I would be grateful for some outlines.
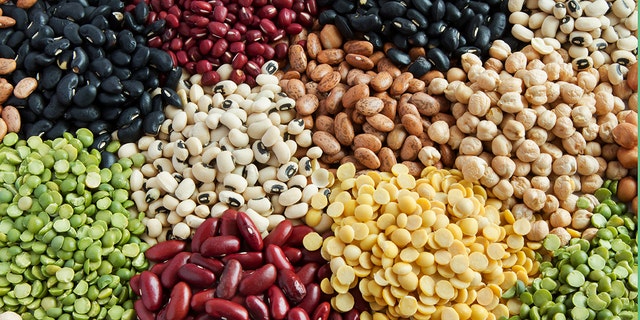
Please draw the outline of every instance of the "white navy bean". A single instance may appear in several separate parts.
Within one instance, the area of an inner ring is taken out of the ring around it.
[[[205,220],[205,219],[197,215],[190,215],[186,217],[185,218],[184,220],[188,226],[192,229],[195,229],[199,227]]]
[[[160,185],[163,190],[168,193],[173,193],[177,187],[178,183],[172,175],[167,171],[163,171],[158,173],[157,177]]]
[[[178,212],[172,211],[167,216],[167,221],[170,225],[174,225],[181,222],[184,218],[181,216],[176,213]]]
[[[581,31],[591,31],[597,29],[601,27],[601,22],[599,21],[601,20],[596,17],[581,17],[575,20],[575,29]]]
[[[216,159],[216,163],[218,171],[218,172],[223,173],[228,173],[232,171],[235,167],[233,156],[231,151],[225,150],[226,151],[222,151],[217,155]]]
[[[546,37],[555,37],[557,31],[560,24],[559,20],[553,16],[549,15],[544,20],[541,27],[541,31],[543,36]]]
[[[286,191],[281,193],[279,197],[279,201],[280,205],[285,206],[291,206],[299,202],[302,197],[302,191],[298,188],[291,188]]]
[[[304,217],[304,216],[307,212],[309,207],[308,203],[303,202],[290,206],[286,207],[284,211],[284,216],[289,219],[298,219]]]
[[[151,218],[146,221],[147,233],[149,237],[153,238],[157,238],[161,233],[163,228],[162,224],[159,220],[155,218]]]
[[[186,178],[181,182],[180,182],[175,192],[176,197],[180,200],[185,200],[189,198],[195,193],[196,189],[195,183],[192,179],[188,178]]]
[[[231,207],[237,208],[245,204],[245,201],[243,197],[239,194],[235,192],[227,190],[226,190],[219,192],[218,197],[220,201],[225,203]]]
[[[209,217],[211,213],[211,211],[208,205],[206,205],[200,204],[199,206],[198,204],[194,210],[194,214],[198,217],[203,218],[205,219]]]
[[[566,7],[564,3],[560,2],[556,2],[553,9],[553,15],[556,19],[560,19],[564,17],[566,14]]]
[[[225,188],[238,193],[242,193],[246,190],[247,186],[247,182],[241,175],[235,174],[227,174],[224,179],[223,182]]]
[[[283,141],[278,141],[272,146],[272,150],[276,158],[280,164],[284,164],[288,162],[290,159],[292,155],[292,153],[287,144]]]
[[[162,206],[171,211],[176,210],[177,207],[180,202],[179,200],[174,197],[170,195],[165,195],[162,200]]]
[[[173,236],[179,239],[187,239],[191,234],[191,228],[187,224],[183,222],[180,222],[175,225],[174,226],[172,232]]]
[[[637,6],[637,3],[631,0],[618,0],[614,1],[611,8],[613,13],[614,14],[618,17],[621,18],[625,18],[629,17]]]
[[[276,180],[267,180],[262,184],[263,186],[264,191],[268,194],[279,194],[287,190],[288,190],[288,188],[286,184],[280,181]]]
[[[259,214],[256,211],[249,208],[245,212],[254,223],[259,231],[262,232],[268,230],[269,226],[269,219]]]

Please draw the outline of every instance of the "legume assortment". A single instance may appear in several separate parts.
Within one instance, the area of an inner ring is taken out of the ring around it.
[[[99,152],[86,149],[93,144],[93,136],[88,129],[79,129],[74,137],[69,133],[52,141],[43,141],[37,136],[21,141],[15,133],[6,134],[0,146],[0,180],[3,184],[0,188],[0,285],[2,310],[14,311],[26,319],[94,319],[99,318],[134,319],[132,293],[127,283],[131,276],[149,267],[143,252],[149,246],[138,239],[145,229],[140,220],[126,210],[134,204],[128,197],[128,182],[132,161],[124,158],[109,168],[99,169],[101,158]]]

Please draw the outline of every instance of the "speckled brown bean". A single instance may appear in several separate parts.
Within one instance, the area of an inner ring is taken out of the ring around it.
[[[317,90],[320,92],[327,92],[331,90],[339,83],[340,83],[340,73],[336,71],[332,71],[332,72],[324,76],[320,82],[318,84]]]
[[[7,101],[11,96],[14,88],[6,79],[2,78],[0,78],[0,104],[1,104]]]
[[[320,115],[315,118],[314,126],[315,124],[315,129],[318,131],[324,131],[329,133],[333,135],[334,133],[334,118],[324,115]]]
[[[391,168],[396,164],[397,164],[397,160],[393,150],[387,147],[383,147],[378,153],[378,157],[380,161],[380,165],[379,170],[382,171],[387,172],[391,172]]]
[[[321,158],[320,157],[321,162],[328,164],[330,164],[339,163],[343,158],[347,156],[347,154],[342,150],[341,150],[337,153],[332,155],[328,154],[323,154]]]
[[[301,80],[297,79],[289,79],[286,85],[286,87],[285,91],[289,97],[296,100],[305,95],[306,93],[305,87],[303,82]]]
[[[354,128],[350,120],[348,115],[344,112],[340,112],[335,116],[334,125],[334,133],[336,138],[342,145],[346,146],[350,146],[353,142],[355,134],[354,132]]]
[[[383,114],[391,119],[395,119],[397,112],[397,107],[398,103],[396,99],[391,98],[386,92],[381,92],[374,95],[379,98],[383,101],[384,105],[383,109],[379,113]]]
[[[318,131],[313,134],[312,139],[313,143],[320,147],[326,155],[334,155],[341,151],[341,147],[339,142],[334,136],[327,132],[322,131]]]
[[[8,132],[19,132],[21,125],[21,118],[18,109],[12,106],[5,106],[2,110],[2,118],[6,125]]]
[[[423,126],[420,118],[412,114],[405,114],[401,119],[401,121],[406,130],[409,134],[416,135],[420,135],[423,131]]]
[[[349,163],[351,163],[355,165],[357,171],[368,169],[363,165],[352,155],[348,155],[340,159],[340,164]]]
[[[316,60],[320,63],[327,63],[331,65],[336,65],[344,61],[345,56],[345,52],[341,49],[325,49],[318,53]]]
[[[374,152],[369,149],[365,148],[358,148],[354,150],[354,156],[361,164],[370,169],[378,169],[381,164],[380,160]]]
[[[366,122],[362,124],[362,131],[366,133],[374,135],[378,139],[381,141],[385,141],[386,139],[387,134],[386,132],[382,132],[376,129],[370,124]]]
[[[394,96],[400,95],[407,91],[409,87],[409,83],[412,78],[413,80],[413,75],[409,72],[404,72],[395,78],[389,90],[389,95]]]
[[[425,90],[426,86],[425,82],[419,79],[414,79],[416,78],[409,80],[409,85],[407,89],[407,92],[413,93],[426,91]]]
[[[323,48],[327,49],[331,49],[340,48],[343,42],[342,36],[337,27],[331,24],[327,24],[321,29],[319,37],[320,41],[322,44]]]
[[[406,160],[412,161],[416,159],[421,148],[422,148],[422,144],[419,138],[414,135],[410,135],[404,142],[400,152],[401,159]]]
[[[322,44],[317,34],[315,33],[310,33],[307,37],[306,43],[307,55],[312,59],[316,59],[317,55],[322,49]]]
[[[296,110],[300,116],[310,115],[317,110],[319,103],[318,97],[313,94],[306,94],[296,100]]]
[[[353,40],[345,43],[343,48],[347,54],[357,54],[369,57],[373,54],[373,50],[374,50],[373,46],[370,42],[361,40]]]
[[[3,139],[6,134],[7,134],[8,130],[7,126],[3,119],[0,118],[0,139]]]
[[[313,116],[309,115],[307,116],[302,116],[298,117],[301,118],[303,120],[305,129],[313,129],[314,125],[314,120]]]
[[[369,96],[369,87],[364,84],[360,84],[352,87],[347,90],[344,94],[342,98],[342,104],[344,108],[353,108],[357,102],[359,100]]]
[[[444,166],[449,168],[453,167],[455,158],[455,155],[450,146],[446,144],[442,145],[439,145],[439,149],[441,154],[441,161]]]
[[[339,111],[341,102],[346,91],[346,86],[340,84],[333,89],[331,91],[324,100],[325,104],[326,111],[331,114],[335,114]]]
[[[345,60],[352,66],[359,69],[364,70],[369,70],[373,69],[374,65],[373,61],[372,61],[367,57],[363,55],[357,54],[351,54],[351,53],[346,55]]]
[[[320,64],[315,67],[312,71],[307,70],[307,74],[311,79],[312,80],[318,82],[320,81],[327,75],[334,71],[332,67],[330,65],[326,64]]]
[[[393,130],[394,126],[394,121],[389,118],[381,114],[375,114],[375,115],[367,117],[367,123],[368,123],[374,128],[379,131],[384,132],[389,132]]]
[[[6,75],[10,74],[15,70],[17,65],[15,60],[14,59],[4,58],[0,58],[0,75]]]
[[[362,133],[355,136],[353,140],[353,148],[360,148],[362,147],[367,148],[375,152],[379,152],[382,147],[381,141],[377,139],[373,134]]]
[[[440,103],[433,97],[423,92],[419,92],[414,94],[413,94],[409,102],[415,105],[418,109],[421,115],[428,116],[433,116],[437,114],[441,111]]]
[[[386,143],[389,148],[393,150],[399,150],[402,146],[403,143],[407,136],[407,132],[405,130],[403,124],[399,124],[394,127],[394,128],[387,136]]]
[[[415,177],[420,177],[422,171],[425,167],[425,166],[418,162],[414,161],[403,161],[402,164],[404,164],[409,170],[409,174]]]
[[[307,67],[307,57],[304,51],[304,48],[300,45],[296,44],[289,47],[289,62],[292,69],[299,72],[304,72]]]
[[[20,99],[26,99],[32,92],[36,90],[38,83],[36,79],[32,77],[25,77],[16,84],[13,91],[14,96]]]
[[[366,123],[366,117],[363,115],[355,111],[355,109],[346,109],[346,111],[348,114],[351,120],[354,124],[362,125],[362,124]]]
[[[383,58],[378,61],[377,66],[377,71],[379,72],[386,71],[390,73],[393,78],[399,77],[401,73],[402,73],[400,69],[395,66],[388,58]]]
[[[385,71],[381,71],[383,72],[379,72],[376,76],[371,79],[370,84],[371,88],[376,91],[379,92],[383,92],[390,88],[393,83],[393,79],[390,73],[389,73]]]
[[[372,116],[379,113],[384,107],[384,102],[380,98],[374,97],[365,97],[365,98],[358,100],[355,106],[355,110],[361,114],[365,116]]]

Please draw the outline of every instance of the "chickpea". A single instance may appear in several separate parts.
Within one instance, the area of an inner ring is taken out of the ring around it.
[[[499,199],[504,201],[512,197],[512,196],[514,192],[513,188],[511,184],[508,180],[502,179],[491,189],[493,194]]]
[[[539,189],[531,188],[527,188],[523,193],[523,201],[525,205],[534,211],[540,211],[544,207],[545,199],[546,201],[546,196],[545,192]]]
[[[542,128],[548,130],[550,130],[554,128],[556,124],[557,120],[557,116],[554,112],[549,110],[545,110],[542,114],[540,114],[538,118],[536,123]]]
[[[458,86],[457,87],[454,94],[455,96],[456,101],[460,102],[464,104],[468,104],[471,96],[474,93],[472,89],[468,86],[463,83]]]
[[[618,150],[620,147],[616,144],[607,144],[603,146],[602,147],[602,157],[607,160],[610,161],[615,160],[617,155]]]
[[[480,120],[475,116],[468,112],[465,112],[462,116],[458,118],[456,124],[460,130],[464,133],[469,134],[474,133],[476,132],[476,128]]]
[[[594,174],[598,171],[599,167],[598,162],[595,157],[588,155],[577,155],[577,173],[581,175],[586,176]]]
[[[628,175],[629,171],[628,169],[624,168],[620,162],[618,161],[610,161],[608,164],[605,175],[607,179],[618,180],[622,179],[623,178]]]
[[[491,91],[495,90],[500,82],[498,73],[496,72],[502,70],[503,64],[499,60],[495,59],[489,59],[484,65],[490,64],[490,66],[482,73],[477,77],[476,82],[483,91]]]
[[[543,220],[539,220],[532,223],[531,230],[527,236],[527,238],[531,241],[542,241],[549,233],[549,227],[547,222]]]
[[[524,53],[520,52],[516,52],[508,56],[508,57],[505,62],[505,70],[510,73],[513,74],[518,70],[522,70],[526,68],[527,60],[527,58]]]
[[[585,154],[588,155],[596,157],[600,156],[602,151],[600,144],[596,142],[592,141],[588,142],[587,143],[585,149]]]
[[[571,227],[578,230],[582,230],[588,227],[591,223],[591,219],[592,213],[588,211],[583,209],[580,209],[573,213],[573,214],[571,222]]]
[[[432,141],[439,144],[444,144],[448,142],[450,138],[450,132],[449,125],[444,121],[436,121],[429,126],[427,130],[427,134]]]
[[[581,191],[586,194],[591,194],[594,192],[603,185],[603,181],[602,177],[598,174],[592,174],[590,175],[585,175],[581,176],[581,181],[582,189]]]
[[[483,149],[482,142],[478,139],[474,137],[469,136],[464,138],[463,138],[459,147],[459,150],[460,154],[469,155],[479,155],[482,151]]]
[[[477,130],[476,137],[482,141],[490,141],[494,139],[498,134],[499,132],[497,127],[496,124],[490,121],[486,120],[481,120],[478,124],[478,125],[476,129]]]
[[[514,176],[523,177],[527,176],[531,171],[531,164],[526,162],[523,162],[515,158],[514,162],[516,165],[516,169],[513,174]]]
[[[555,81],[559,79],[560,78],[560,74],[561,68],[560,64],[556,62],[550,62],[552,63],[547,63],[544,68],[547,75],[548,80],[551,81]]]
[[[454,118],[460,118],[464,113],[468,111],[467,105],[457,102],[453,104],[453,105],[451,108],[451,113]]]
[[[470,67],[476,65],[482,65],[482,62],[478,56],[470,53],[466,53],[461,56],[461,64],[464,70],[465,71],[469,71]]]
[[[560,203],[560,208],[562,208],[570,212],[575,212],[577,209],[577,201],[579,197],[575,194],[571,193],[567,198],[568,199],[560,200],[559,205]]]
[[[491,162],[491,166],[494,170],[496,174],[497,174],[503,178],[508,178],[512,177],[514,172],[516,168],[515,162],[510,158],[506,156],[495,156]]]
[[[560,208],[555,212],[551,214],[549,221],[552,227],[566,227],[570,225],[572,221],[571,216],[571,215],[567,210]]]
[[[518,177],[512,177],[510,181],[512,185],[514,192],[514,196],[520,199],[523,197],[525,191],[531,188],[530,180],[525,177],[521,176],[516,176]]]
[[[470,157],[461,169],[464,179],[473,182],[478,181],[484,176],[485,170],[488,166],[485,161],[478,157]]]
[[[494,155],[505,156],[509,156],[512,150],[512,145],[511,143],[504,135],[500,134],[491,142],[491,151]]]
[[[552,170],[553,159],[551,155],[547,153],[540,153],[539,157],[531,163],[531,171],[535,174],[539,176],[547,176],[551,174]]]
[[[496,126],[501,124],[503,120],[503,113],[501,109],[497,107],[491,107],[485,116],[486,120],[493,122]]]
[[[585,92],[589,92],[593,91],[598,83],[598,79],[597,78],[593,73],[587,71],[583,71],[578,73],[577,78],[577,83]]]
[[[559,118],[560,117],[570,117],[572,109],[572,107],[565,103],[559,103],[553,108],[553,112],[557,114],[555,115]]]
[[[560,240],[561,247],[562,246],[566,246],[569,242],[571,240],[571,236],[566,229],[561,227],[558,227],[553,229],[548,233],[557,235]]]
[[[554,161],[552,167],[554,174],[559,175],[573,175],[577,170],[577,163],[576,158],[570,155],[564,155]]]
[[[535,177],[531,178],[531,182],[532,188],[538,189],[544,192],[546,192],[550,187],[550,181],[548,177],[546,176],[533,176]]]
[[[511,55],[511,48],[507,43],[502,40],[496,40],[494,41],[493,41],[492,45],[489,50],[489,55],[493,58],[495,58],[501,61],[502,61],[506,60],[509,55]]]
[[[561,139],[565,139],[571,136],[576,130],[570,118],[566,116],[561,116],[557,118],[555,126],[553,127],[552,132],[555,136]]]
[[[505,137],[506,137],[510,140],[514,141],[525,137],[525,129],[523,124],[515,120],[508,120],[505,124],[502,130]]]
[[[484,176],[480,179],[480,183],[484,186],[488,188],[491,188],[495,186],[500,180],[500,178],[491,167],[486,167]]]
[[[519,112],[523,110],[526,99],[525,97],[521,96],[521,94],[516,92],[508,92],[503,94],[497,104],[502,111],[514,114]]]
[[[478,91],[473,93],[469,99],[468,104],[468,111],[475,116],[481,117],[485,115],[489,110],[491,105],[491,101],[489,97],[482,91]]]
[[[443,94],[448,85],[449,84],[447,80],[443,78],[433,78],[429,84],[427,93],[431,95],[439,95]]]
[[[480,75],[481,74],[485,72],[485,68],[483,66],[479,65],[472,65],[467,73],[467,77],[473,84],[477,84],[477,80]]]
[[[559,158],[563,155],[563,151],[557,146],[551,143],[546,143],[541,146],[540,145],[541,152],[547,153],[551,155],[551,156],[554,160]]]
[[[592,118],[592,121],[586,126],[582,128],[581,133],[584,139],[588,142],[595,140],[598,136],[600,127],[597,124],[594,120],[596,119]]]
[[[566,152],[572,155],[576,155],[584,153],[584,149],[586,148],[586,142],[583,136],[579,132],[574,132],[571,136],[567,138],[562,140],[562,145]]]
[[[557,197],[553,195],[548,194],[545,200],[545,204],[542,210],[544,213],[549,214],[556,211],[559,207],[559,201]]]
[[[526,139],[518,148],[516,151],[516,155],[518,159],[522,161],[527,163],[532,162],[537,159],[540,155],[540,149],[537,143],[532,140]]]
[[[515,93],[520,94],[523,92],[523,83],[522,79],[510,76],[510,77],[501,80],[497,88],[497,92],[501,94],[502,95],[511,92]]]
[[[537,69],[534,69],[523,72],[522,79],[526,87],[530,87],[544,84],[547,80],[547,73],[543,70],[539,69],[535,68]],[[544,65],[541,66],[544,68]],[[537,61],[540,62],[541,64],[541,61]]]
[[[612,112],[614,105],[614,97],[610,92],[604,91],[600,91],[595,94],[595,99],[596,101],[595,106],[596,110],[595,115],[604,115]]]
[[[568,198],[575,190],[575,186],[573,181],[570,176],[566,175],[561,175],[555,180],[553,188],[554,194],[559,200],[564,200]]]
[[[521,203],[516,203],[518,204],[513,205],[511,209],[513,215],[516,220],[521,219],[526,219],[531,221],[534,220],[534,215],[533,210],[532,210],[525,205]]]
[[[598,156],[596,156],[596,160],[598,161],[599,167],[597,174],[602,176],[605,174],[607,167],[608,163],[607,160],[602,157]]]
[[[583,127],[587,126],[590,122],[590,120],[592,117],[592,113],[589,107],[584,105],[580,106],[578,106],[574,108],[571,112],[571,118],[575,127]]]
[[[462,81],[456,80],[452,81],[450,80],[448,85],[444,92],[446,99],[453,102],[456,102],[455,94],[457,87],[463,83]]]
[[[540,146],[544,144],[544,143],[548,141],[548,135],[547,130],[537,126],[536,126],[528,130],[526,134],[526,138],[532,141],[537,145]]]

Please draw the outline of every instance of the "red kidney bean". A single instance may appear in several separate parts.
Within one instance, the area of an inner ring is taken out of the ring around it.
[[[278,23],[280,27],[286,27],[288,26],[295,21],[297,16],[296,12],[290,9],[284,8],[283,10],[282,8],[278,14]]]
[[[331,305],[327,302],[322,302],[317,306],[312,315],[311,319],[316,320],[328,320],[331,310]]]
[[[154,273],[159,276],[161,276],[162,273],[168,264],[168,261],[164,261],[166,262],[158,263],[157,263],[151,267],[149,271],[153,272]]]
[[[160,4],[162,7],[162,8],[166,10],[174,5],[174,1],[172,0],[160,0]]]
[[[328,263],[324,263],[326,264],[321,265],[319,269],[318,268],[317,277],[319,279],[330,278],[330,277],[332,273],[330,266]]]
[[[156,320],[167,320],[167,308],[165,307],[157,313],[157,315]]]
[[[180,267],[187,263],[190,257],[191,253],[187,252],[181,252],[170,260],[162,273],[160,277],[161,278],[161,282],[164,287],[169,289],[174,287],[174,286],[178,281],[178,277],[177,272]]]
[[[361,291],[357,288],[353,288],[349,290],[350,294],[353,296],[354,300],[354,309],[359,310],[366,310],[369,308],[369,304],[363,297]]]
[[[198,253],[193,253],[190,258],[189,262],[200,266],[208,270],[213,272],[216,276],[220,276],[224,268],[224,263],[216,259],[211,258],[207,258]]]
[[[250,315],[253,320],[269,320],[269,308],[261,299],[254,295],[250,295],[245,298],[245,305]]]
[[[267,263],[271,263],[275,265],[279,269],[287,269],[293,271],[293,267],[280,247],[273,245],[267,245],[265,252],[265,260]]]
[[[282,247],[283,251],[285,254],[287,258],[292,264],[296,264],[297,262],[301,261],[303,257],[302,255],[302,251],[299,249],[291,247]]]
[[[262,267],[254,271],[250,275],[244,276],[240,282],[238,290],[240,293],[246,296],[251,295],[257,295],[262,293],[275,283],[277,276],[277,271],[276,267],[272,264],[267,264]]]
[[[352,309],[342,316],[343,319],[346,320],[359,320],[359,311],[358,313],[357,309]]]
[[[213,9],[213,19],[218,22],[224,22],[226,17],[228,13],[228,9],[224,6],[215,6]]]
[[[132,290],[135,294],[139,295],[140,291],[140,274],[137,274],[130,278],[129,283]]]
[[[206,302],[214,298],[215,298],[215,289],[208,289],[201,291],[193,295],[191,299],[190,304],[191,309],[197,312],[201,312],[205,311],[205,306]]]
[[[146,251],[145,252],[145,257],[150,260],[154,262],[161,262],[169,259],[175,256],[186,248],[186,242],[178,240],[170,240],[161,242],[153,246]]]
[[[302,25],[304,27],[308,28],[312,26],[314,21],[313,17],[308,13],[306,12],[298,12],[298,15],[296,21]]]
[[[305,0],[306,10],[310,15],[315,16],[319,13],[318,12],[317,4],[316,0]]]
[[[229,299],[233,297],[236,293],[237,289],[239,285],[242,273],[242,267],[240,263],[236,260],[229,260],[226,265],[220,277],[216,291],[216,295],[218,298]]]
[[[304,225],[298,225],[293,227],[292,233],[288,239],[286,244],[293,247],[303,247],[302,242],[303,238],[309,233],[313,232],[313,229],[311,227]]]
[[[215,282],[216,277],[213,272],[195,264],[191,263],[187,263],[178,269],[178,277],[192,286],[199,287],[207,287],[212,286]]]
[[[238,212],[237,215],[236,222],[239,232],[244,239],[244,241],[251,249],[255,251],[259,251],[263,249],[263,241],[260,232],[251,219],[246,213],[242,212]]]
[[[278,8],[287,8],[291,9],[293,5],[293,0],[272,0],[271,3]]]
[[[150,271],[143,271],[140,275],[140,279],[139,283],[140,293],[141,299],[146,309],[151,311],[155,311],[160,310],[162,306],[163,292],[162,284],[161,284],[160,279],[156,274]]]
[[[142,300],[138,300],[134,302],[134,308],[136,312],[138,319],[143,320],[154,320],[156,319],[156,315],[152,312],[145,308],[144,304],[143,304]]]
[[[192,12],[199,14],[207,14],[211,13],[213,9],[212,5],[207,2],[203,1],[192,1],[190,5],[190,8]]]
[[[327,261],[321,256],[320,250],[319,250],[311,252],[305,249],[305,248],[301,248],[303,249],[300,249],[302,253],[302,262],[306,263],[311,262],[323,263]]]
[[[232,71],[230,75],[230,80],[237,84],[240,84],[245,82],[246,78],[244,71],[237,69],[236,69]]]
[[[343,318],[341,314],[335,311],[331,311],[329,315],[329,320],[343,320]]]
[[[296,307],[299,307],[305,310],[308,314],[312,314],[320,302],[322,294],[320,286],[316,283],[311,283],[306,286],[306,294],[305,296]]]
[[[186,318],[189,311],[189,306],[191,298],[191,289],[186,282],[179,282],[173,288],[171,292],[169,301],[166,307],[166,315],[167,319],[177,320]]]
[[[321,266],[317,263],[308,263],[303,266],[298,269],[297,269],[296,273],[302,282],[306,285],[310,284],[310,283],[314,282],[317,272],[320,267]]]
[[[254,0],[253,3],[256,6],[263,6],[267,4],[268,2],[268,0]]]
[[[237,227],[236,219],[237,215],[237,211],[232,209],[228,209],[224,211],[221,217],[221,223],[219,231],[221,235],[228,235],[239,236],[239,231]]]
[[[305,6],[304,2],[299,1],[295,1],[292,6],[292,10],[294,10],[296,12],[303,12],[301,11],[305,10]]]
[[[201,80],[201,84],[205,86],[209,86],[214,85],[220,81],[220,75],[216,72],[218,71],[210,71],[203,74]]]
[[[192,320],[217,320],[216,318],[209,315],[205,313],[203,313],[198,315]]]
[[[277,281],[278,285],[282,290],[287,298],[294,304],[300,303],[305,296],[307,292],[305,286],[297,275],[293,270],[287,269],[279,269],[278,272]]]
[[[278,246],[283,246],[291,234],[293,229],[293,223],[289,220],[284,220],[277,225],[263,240],[265,246],[272,244]]]
[[[289,310],[289,304],[284,294],[281,289],[274,285],[274,286],[269,287],[267,295],[268,297],[269,306],[270,314],[273,319],[280,320],[285,319],[286,315]]]
[[[212,237],[204,241],[200,248],[201,255],[208,257],[215,257],[238,252],[241,246],[240,239],[234,236],[226,235],[222,236],[218,236]]]
[[[176,17],[180,17],[182,14],[182,9],[178,6],[173,6],[167,10],[167,16],[170,14]]]
[[[301,308],[296,307],[291,309],[290,309],[287,315],[286,319],[289,320],[310,320],[308,313],[303,309]]]
[[[213,236],[217,233],[219,222],[219,218],[209,218],[204,221],[196,230],[192,238],[191,243],[191,247],[193,252],[198,252],[201,246],[205,240]],[[202,47],[204,41],[200,43]]]
[[[263,252],[242,252],[240,253],[236,253],[227,255],[221,259],[225,263],[228,261],[233,259],[239,261],[243,268],[243,269],[254,270],[264,265]]]
[[[206,313],[216,318],[221,318],[229,320],[249,320],[249,314],[246,308],[241,305],[227,300],[214,298],[206,302],[205,307]]]

